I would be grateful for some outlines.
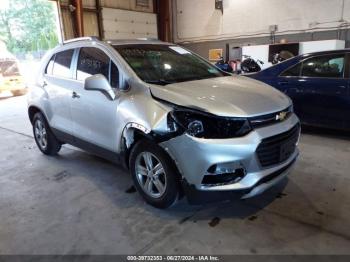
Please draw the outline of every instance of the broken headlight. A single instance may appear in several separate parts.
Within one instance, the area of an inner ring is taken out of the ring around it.
[[[213,115],[195,111],[187,110],[175,110],[170,112],[168,116],[168,127],[171,132],[185,132],[190,135],[199,138],[218,139],[231,138],[243,136],[250,132],[252,130],[248,120],[244,118],[239,118],[221,117]]]

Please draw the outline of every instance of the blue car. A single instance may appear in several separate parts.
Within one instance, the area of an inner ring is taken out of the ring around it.
[[[298,56],[287,60],[281,63],[259,72],[248,76],[266,83],[287,94],[294,101],[294,109],[304,125],[318,126],[336,129],[341,129],[350,130],[350,48],[345,50],[327,51],[307,54]]]

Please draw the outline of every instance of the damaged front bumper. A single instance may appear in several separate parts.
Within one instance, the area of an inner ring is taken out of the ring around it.
[[[209,201],[225,198],[246,198],[255,196],[263,192],[283,179],[289,173],[295,162],[298,156],[299,152],[295,145],[300,135],[299,121],[294,113],[289,118],[280,123],[256,129],[244,137],[227,139],[207,139],[197,138],[184,134],[159,144],[169,153],[175,162],[183,178],[183,185],[185,193],[189,198],[190,202],[197,202],[196,199],[202,196]],[[278,144],[273,150],[281,150],[282,146],[294,143],[293,151],[288,152],[287,157],[272,165],[267,165],[262,158],[265,154],[268,158],[277,152],[262,152],[260,156],[257,152],[263,141],[276,137]],[[289,134],[292,130],[295,134]]]

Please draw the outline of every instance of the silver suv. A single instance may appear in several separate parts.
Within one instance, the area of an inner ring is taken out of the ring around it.
[[[235,197],[244,198],[255,196],[280,181],[290,170],[298,155],[297,145],[300,132],[299,120],[294,113],[291,101],[287,96],[265,84],[245,77],[229,75],[192,52],[173,44],[147,40],[117,41],[100,41],[94,38],[80,38],[67,42],[48,53],[44,59],[36,84],[30,90],[28,111],[37,145],[44,154],[56,155],[64,142],[73,145],[123,165],[129,169],[136,189],[150,205],[160,208],[169,207],[185,193],[191,203]]]

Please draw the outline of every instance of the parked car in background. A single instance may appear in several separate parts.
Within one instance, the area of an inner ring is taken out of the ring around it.
[[[287,60],[279,64],[259,72],[247,76],[264,82],[287,94],[293,100],[294,106],[294,110],[304,124],[315,126],[320,126],[330,128],[350,130],[350,48],[345,50],[327,51],[307,54],[298,56]]]
[[[5,91],[9,91],[10,92],[15,96],[23,95],[27,93],[27,88],[23,77],[20,73],[18,65],[18,61],[13,57],[13,55],[7,52],[1,52],[0,57],[0,93]]]
[[[221,71],[207,61],[179,46],[158,41],[136,40],[103,42],[93,38],[73,39],[48,53],[43,60],[37,81],[28,96],[28,111],[36,143],[43,154],[56,155],[64,143],[72,144],[114,161],[124,164],[130,171],[135,187],[148,203],[159,208],[165,208],[173,204],[183,192],[192,200],[207,192],[205,201],[210,201],[220,193],[230,197],[247,198],[260,194],[284,178],[293,166],[298,156],[297,144],[300,132],[299,120],[292,110],[291,100],[284,94],[261,82],[239,76],[233,76]]]

